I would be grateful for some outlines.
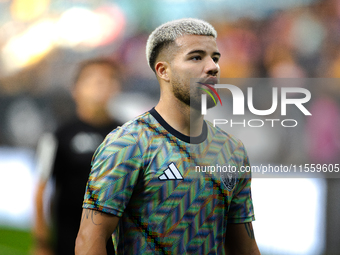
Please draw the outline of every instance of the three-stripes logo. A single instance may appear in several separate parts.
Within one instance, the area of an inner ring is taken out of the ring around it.
[[[162,181],[169,180],[183,180],[183,177],[180,172],[177,168],[175,164],[174,163],[170,163],[172,164],[169,164],[167,169],[162,172],[164,173],[157,178]]]
[[[222,107],[222,102],[220,97],[216,90],[212,87],[212,85],[200,82],[196,82],[207,87],[216,95],[219,100],[219,101]],[[199,87],[198,88],[206,92],[213,100],[215,104],[216,107],[217,103],[214,97],[210,91],[206,89]]]

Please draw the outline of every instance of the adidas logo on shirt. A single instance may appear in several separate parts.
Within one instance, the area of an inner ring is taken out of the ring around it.
[[[158,179],[163,181],[168,180],[183,180],[183,177],[180,172],[177,168],[175,164],[174,163],[170,163],[172,164],[169,164],[167,169],[163,171],[163,174],[158,177]]]

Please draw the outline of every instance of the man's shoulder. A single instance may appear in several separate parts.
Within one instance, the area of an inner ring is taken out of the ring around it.
[[[58,141],[69,142],[73,139],[79,135],[84,135],[91,136],[92,138],[96,137],[96,140],[100,140],[99,142],[103,140],[107,134],[119,126],[120,123],[114,120],[104,125],[98,126],[87,123],[83,121],[76,116],[73,119],[61,125],[57,128],[55,132],[52,132]]]
[[[109,133],[101,144],[97,149],[95,153],[97,159],[109,158],[113,155],[117,155],[121,153],[120,157],[133,157],[142,153],[143,149],[140,140],[147,140],[144,133],[145,127],[143,123],[146,125],[153,120],[149,120],[150,117],[148,111],[127,122]]]
[[[207,121],[208,131],[210,133],[209,136],[211,140],[211,144],[216,147],[223,147],[222,151],[221,149],[223,155],[228,155],[227,157],[230,163],[234,162],[236,165],[245,164],[249,164],[249,161],[247,152],[245,147],[242,141],[231,134],[225,131],[218,127]]]
[[[65,119],[63,122],[58,124],[55,133],[59,133],[64,131],[67,130],[71,129],[72,127],[80,125],[81,121],[80,120],[77,116],[76,116],[72,117],[72,118],[65,121]]]
[[[59,125],[55,131],[53,133],[58,140],[66,140],[70,139],[76,134],[86,129],[86,128],[84,125],[77,116],[74,116],[72,119],[65,122]]]
[[[109,133],[104,142],[112,144],[112,143],[123,142],[132,143],[136,143],[142,136],[145,131],[146,126],[151,124],[152,122],[152,117],[150,113],[146,112],[142,114],[127,122],[121,126],[118,127]]]
[[[219,140],[227,142],[230,144],[232,144],[234,146],[239,146],[243,147],[244,146],[241,140],[235,136],[229,133],[217,126],[214,126],[210,121],[206,121],[208,128],[208,129],[212,136]]]

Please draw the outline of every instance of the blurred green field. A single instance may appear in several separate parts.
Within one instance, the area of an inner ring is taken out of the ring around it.
[[[2,227],[0,227],[0,254],[3,255],[25,255],[29,254],[31,249],[33,240],[32,237],[30,230],[21,230],[13,229]]]

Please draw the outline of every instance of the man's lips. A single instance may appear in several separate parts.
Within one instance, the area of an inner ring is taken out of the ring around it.
[[[202,83],[209,84],[210,85],[214,85],[218,83],[218,79],[215,77],[210,77],[208,78],[203,80]]]

